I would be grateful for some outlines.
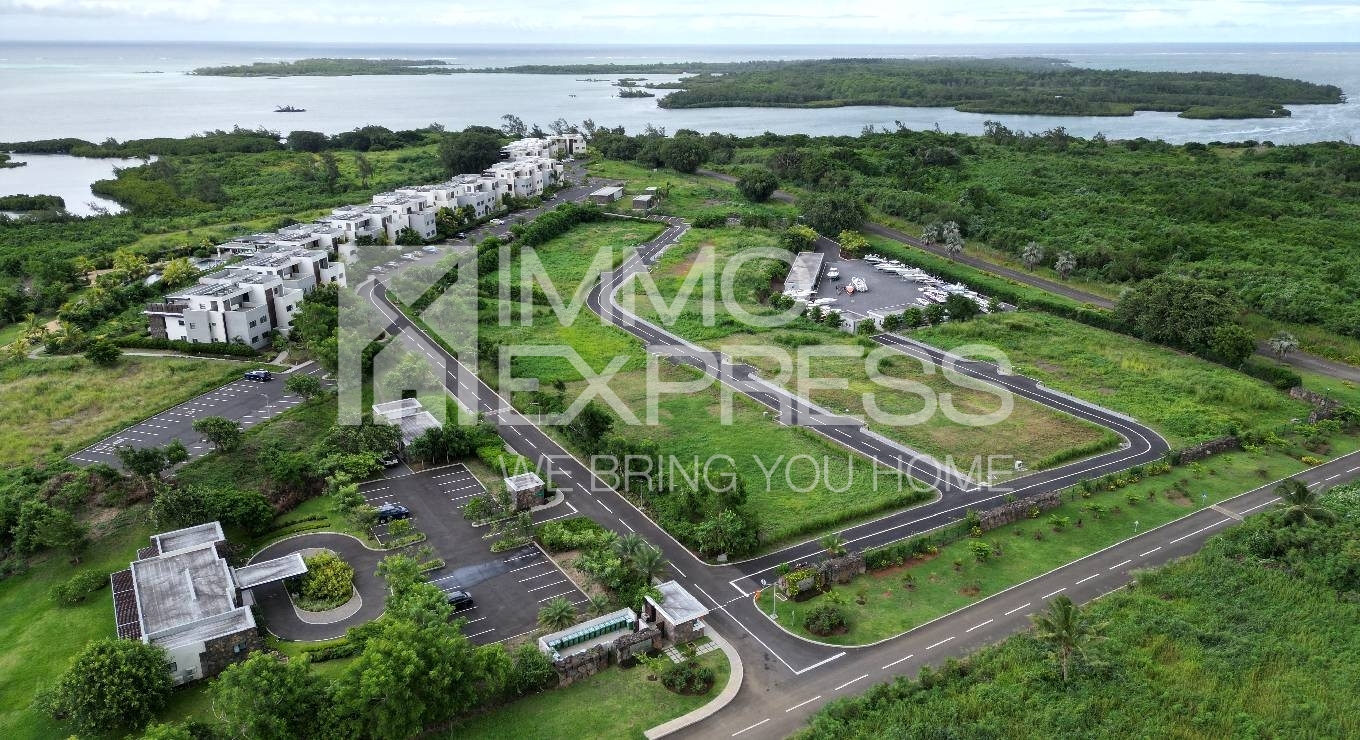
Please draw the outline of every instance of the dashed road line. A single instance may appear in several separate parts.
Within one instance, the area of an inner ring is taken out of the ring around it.
[[[1145,557],[1161,549],[1161,546],[1158,546],[1140,554],[1139,557]]]
[[[738,736],[750,730],[760,726],[770,721],[771,719],[767,718],[736,732],[732,733],[732,737]]]
[[[1097,574],[1093,574],[1079,580],[1074,583],[1074,585],[1079,585],[1085,582],[1095,578],[1099,576],[1098,572]]]
[[[1108,568],[1108,570],[1112,571],[1129,564],[1133,561],[1129,559]]]
[[[1231,521],[1230,519],[1225,519],[1213,523],[1195,531],[1172,540],[1167,544],[1174,544],[1178,542],[1201,533],[1224,523]]]
[[[950,636],[925,648],[926,650],[930,650],[954,639],[954,636]]]
[[[812,702],[816,701],[822,698],[822,695],[818,695],[786,709],[784,713],[788,713],[793,711]]]
[[[1028,602],[1024,604],[1011,610],[1004,613],[1003,616],[1009,616],[1017,612],[1030,606],[1032,602]]]
[[[1041,599],[1047,599],[1052,597],[1061,592],[1066,590],[1066,586],[1041,597]]]
[[[627,528],[630,533],[635,533],[635,531],[627,522],[620,518],[618,521],[625,527]]]
[[[885,665],[881,667],[881,670],[888,670],[888,669],[914,657],[914,654],[909,654],[902,658],[896,660]]]
[[[970,633],[975,630],[982,627],[992,623],[995,619],[989,619],[965,630],[966,633]]]
[[[832,690],[838,691],[856,682],[868,677],[868,674],[865,674],[844,683],[836,687]]]

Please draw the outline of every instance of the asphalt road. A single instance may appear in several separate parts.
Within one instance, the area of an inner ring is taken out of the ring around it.
[[[290,371],[319,376],[325,371],[314,363],[297,370],[275,373],[271,381],[261,382],[238,379],[166,410],[112,435],[68,457],[76,465],[103,463],[122,469],[115,452],[116,448],[125,444],[139,448],[166,445],[177,439],[185,443],[192,460],[210,452],[213,448],[191,428],[194,420],[208,416],[221,416],[238,422],[244,430],[267,420],[302,402],[302,398],[285,390],[284,384]]]
[[[514,450],[539,464],[581,513],[616,532],[638,532],[663,550],[673,576],[712,610],[704,620],[733,643],[747,668],[738,697],[725,709],[681,734],[692,737],[782,737],[798,727],[827,700],[864,690],[873,683],[960,655],[1028,626],[1027,615],[1059,592],[1082,602],[1127,583],[1131,569],[1158,565],[1196,550],[1211,534],[1274,501],[1268,486],[1138,536],[880,644],[860,649],[817,644],[782,631],[750,596],[758,584],[779,563],[815,559],[822,548],[811,540],[747,561],[713,566],[694,556],[477,377],[423,334],[387,301],[385,285],[369,281],[360,290],[400,333],[401,340],[446,368],[445,388],[473,402]],[[999,377],[987,366],[964,364],[965,374],[1011,384],[1014,392],[1081,414],[1122,434],[1131,443],[1127,448],[1022,479],[1018,494],[1064,487],[1087,475],[1115,470],[1158,457],[1164,443],[1133,421],[1051,391],[1014,376]],[[983,505],[1005,494],[943,480],[939,500],[843,530],[842,534],[854,549],[887,544],[959,519],[966,508]],[[871,448],[856,447],[870,439],[852,434],[812,406],[793,399],[789,418],[872,458],[880,456]],[[1360,477],[1360,457],[1348,456],[1314,468],[1301,476],[1312,483],[1332,485]],[[639,270],[678,235],[675,223],[657,239],[638,248],[637,255],[601,283],[617,287],[626,270]],[[735,388],[780,402],[778,390],[756,385],[738,370],[721,376]],[[884,334],[875,339],[903,351],[944,359],[940,351],[897,341],[902,338]],[[683,339],[654,333],[644,341],[663,340],[675,346],[688,346]],[[598,300],[596,304],[610,321],[620,318]],[[722,364],[696,360],[705,369]],[[882,461],[896,468],[897,460]]]

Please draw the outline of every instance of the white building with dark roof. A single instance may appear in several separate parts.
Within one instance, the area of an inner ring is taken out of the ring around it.
[[[117,637],[138,640],[164,649],[174,684],[215,675],[263,645],[251,608],[250,588],[305,573],[307,568],[299,553],[239,569],[230,566],[220,551],[226,541],[219,523],[213,522],[152,536],[150,546],[141,549],[129,568],[111,575]]]

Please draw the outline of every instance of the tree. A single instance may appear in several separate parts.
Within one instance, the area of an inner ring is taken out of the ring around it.
[[[1089,644],[1100,639],[1101,625],[1092,624],[1067,595],[1061,595],[1049,602],[1048,611],[1032,617],[1038,639],[1048,644],[1059,664],[1063,682],[1068,682],[1070,661],[1075,656],[1085,657]]]
[[[220,416],[207,416],[195,420],[192,424],[192,429],[214,445],[219,452],[233,451],[239,444],[242,432],[237,422]]]
[[[550,600],[539,610],[537,620],[540,626],[551,631],[557,631],[565,629],[575,623],[577,614],[574,606],[563,597],[557,597]]]
[[[161,648],[133,640],[118,640],[105,638],[89,643],[76,657],[54,686],[39,697],[38,705],[54,718],[65,719],[81,734],[94,734],[145,726],[165,704],[172,686],[165,653]]]
[[[162,271],[162,283],[167,289],[187,284],[197,276],[199,271],[191,266],[187,258],[181,257],[167,262]]]
[[[611,611],[612,604],[610,598],[604,594],[596,594],[589,597],[587,604],[587,613],[593,617],[599,617]]]
[[[182,441],[178,439],[174,439],[164,447],[165,456],[167,467],[171,467],[187,461],[190,455],[188,450]]]
[[[1043,246],[1034,241],[1030,241],[1023,249],[1021,255],[1022,261],[1028,270],[1034,270],[1037,265],[1044,259],[1045,254],[1045,250]]]
[[[169,465],[166,451],[158,447],[135,448],[130,445],[124,444],[116,447],[114,452],[125,469],[147,481],[158,480],[161,474]]]
[[[340,178],[340,172],[336,156],[331,151],[324,151],[320,154],[321,178],[322,182],[327,192],[334,192],[338,185]]]
[[[654,578],[663,572],[668,562],[660,549],[648,544],[644,544],[643,548],[632,558],[631,563],[632,567],[645,584],[651,584]]]
[[[807,225],[795,224],[786,229],[780,236],[781,244],[791,251],[797,252],[810,250],[816,242],[818,235],[816,231]]]
[[[1062,251],[1058,255],[1055,265],[1055,270],[1062,279],[1067,279],[1077,266],[1077,261],[1075,255],[1069,251]]]
[[[962,294],[952,293],[947,296],[943,306],[952,321],[969,321],[982,311],[976,301]]]
[[[779,184],[778,178],[766,168],[749,168],[743,171],[737,182],[738,191],[749,201],[759,203],[768,200],[777,189]]]
[[[838,533],[831,533],[822,537],[819,542],[824,551],[831,557],[839,557],[845,555],[847,551],[846,543],[843,537]]]
[[[620,537],[614,541],[612,548],[622,561],[629,562],[650,545],[641,535],[631,532]]]
[[[1210,343],[1210,354],[1213,358],[1230,367],[1238,367],[1250,356],[1256,351],[1256,341],[1252,332],[1240,324],[1234,323],[1225,323],[1215,328]]]
[[[942,239],[945,250],[951,258],[955,257],[963,251],[965,246],[965,242],[963,238],[959,227],[957,223],[953,221],[947,221],[942,226]]]
[[[831,236],[847,230],[858,230],[864,223],[867,218],[867,211],[864,205],[857,197],[846,191],[814,193],[803,197],[799,204],[803,219],[808,225],[822,235]]]
[[[882,323],[882,329],[887,332],[896,332],[903,328],[904,321],[902,313],[892,313],[884,316]]]
[[[215,520],[216,514],[211,498],[206,490],[195,486],[167,486],[159,490],[153,500],[150,512],[153,521],[159,530],[167,531],[196,525]]]
[[[501,147],[501,138],[494,130],[481,127],[471,127],[461,132],[445,134],[439,146],[439,158],[447,173],[451,175],[481,172],[500,159]]]
[[[1142,339],[1195,352],[1209,352],[1215,331],[1221,325],[1235,323],[1241,309],[1229,291],[1216,282],[1172,274],[1162,274],[1144,282],[1121,296],[1115,307],[1115,318],[1132,333]]]
[[[126,248],[115,250],[112,259],[112,265],[114,270],[125,274],[128,281],[138,281],[146,277],[149,273],[150,269],[145,255],[134,252]]]
[[[321,394],[322,390],[321,380],[312,375],[301,373],[294,373],[289,376],[284,385],[286,390],[309,400]]]
[[[318,153],[327,146],[327,136],[321,132],[299,130],[290,132],[286,140],[288,148],[294,151]]]
[[[515,138],[523,138],[527,136],[528,128],[523,120],[518,116],[507,113],[500,118],[504,122],[501,128],[505,135]]]
[[[265,740],[285,740],[313,735],[317,720],[326,702],[326,685],[312,670],[306,658],[281,661],[272,655],[260,652],[253,655],[243,662],[229,666],[211,686],[213,713],[231,737]]]
[[[840,245],[842,255],[851,258],[855,258],[866,252],[869,246],[868,240],[857,231],[845,230],[838,233],[837,240]]]
[[[659,152],[661,160],[665,167],[684,173],[693,173],[708,158],[708,149],[703,140],[697,136],[687,135],[677,135],[661,144]]]
[[[83,355],[92,363],[101,367],[110,367],[116,364],[122,353],[121,349],[110,341],[104,338],[100,338],[92,341]]]
[[[1272,351],[1276,353],[1278,357],[1283,357],[1299,347],[1299,343],[1295,336],[1290,333],[1281,331],[1273,335],[1269,338],[1268,343]]]
[[[1333,522],[1336,518],[1336,514],[1321,503],[1319,496],[1305,484],[1293,477],[1279,484],[1274,491],[1282,502],[1281,519],[1288,525],[1307,525],[1319,522]]]
[[[367,188],[370,180],[374,173],[373,167],[366,155],[360,152],[355,154],[354,159],[357,174],[360,180],[361,187]]]

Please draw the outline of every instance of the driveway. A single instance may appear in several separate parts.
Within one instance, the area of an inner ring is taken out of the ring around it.
[[[362,604],[358,611],[347,617],[325,624],[306,621],[295,609],[282,581],[266,584],[253,589],[256,602],[263,613],[267,631],[283,639],[298,641],[321,641],[343,636],[349,627],[360,625],[379,617],[385,609],[386,585],[376,574],[377,563],[388,553],[371,549],[353,536],[335,533],[307,533],[288,538],[267,546],[253,556],[249,562],[265,561],[308,549],[321,548],[334,551],[355,569],[354,585]]]

